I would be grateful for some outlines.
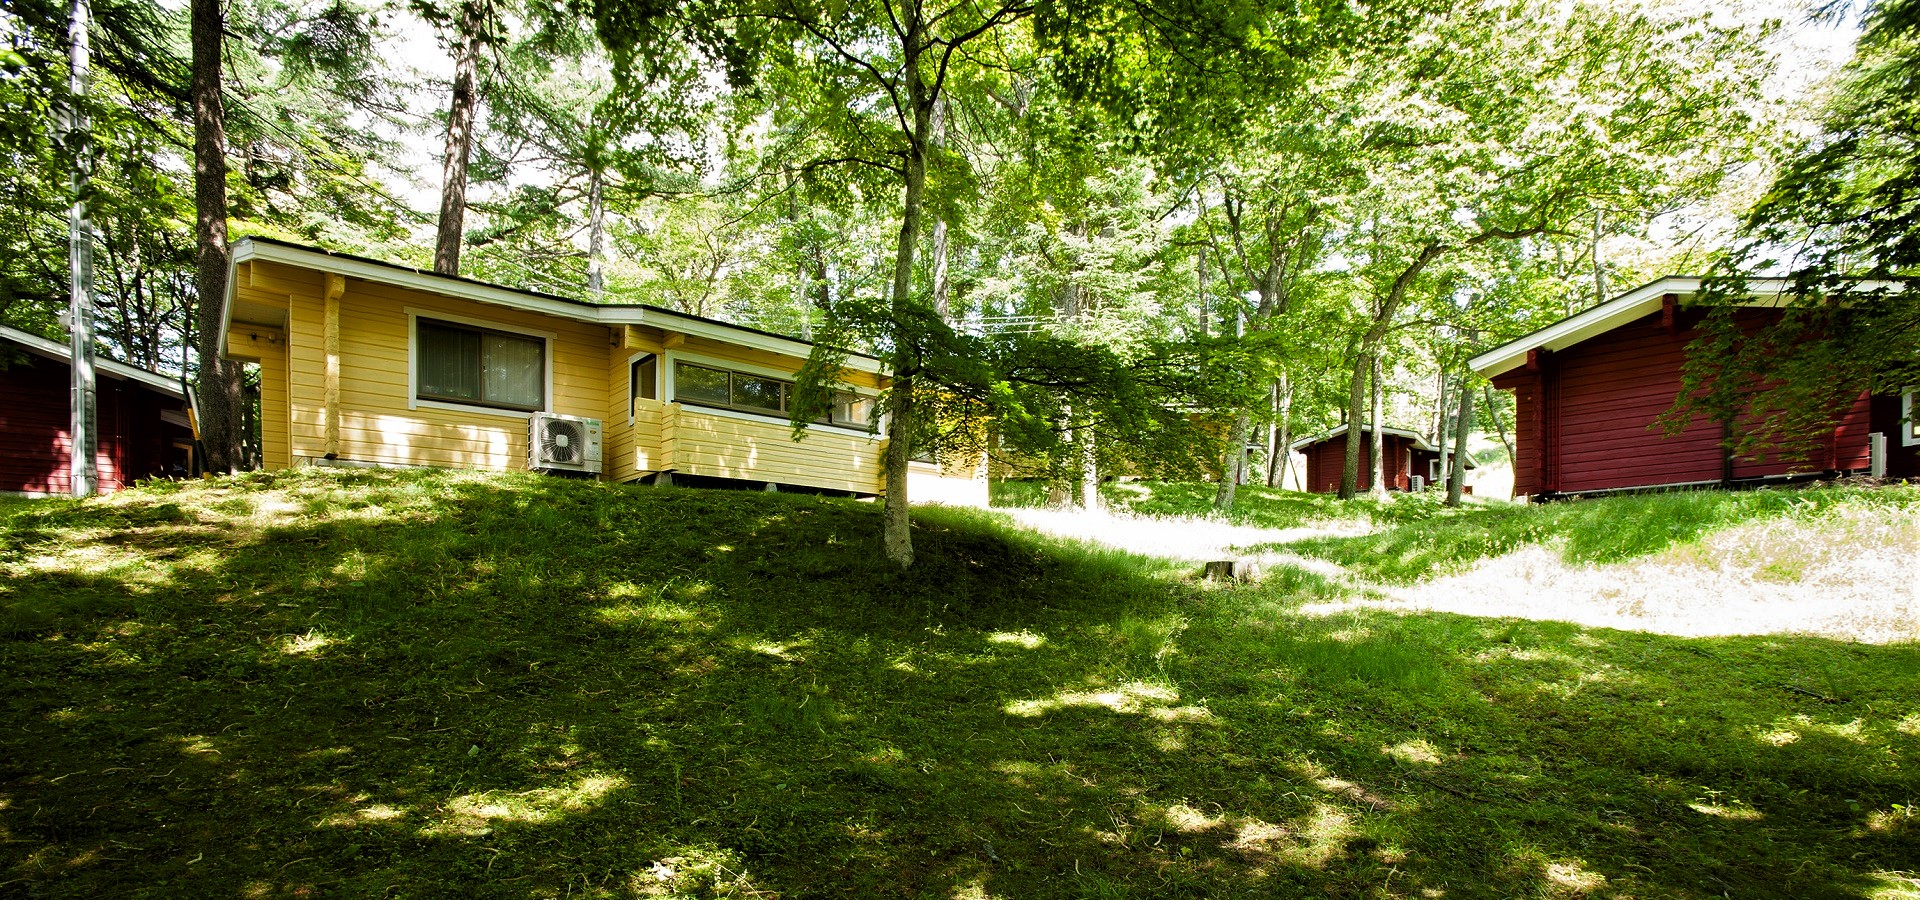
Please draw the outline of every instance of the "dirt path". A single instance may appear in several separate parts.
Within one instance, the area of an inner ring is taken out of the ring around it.
[[[1920,641],[1920,515],[1855,512],[1816,522],[1781,520],[1751,523],[1713,534],[1699,543],[1616,564],[1569,564],[1556,549],[1534,546],[1478,563],[1464,571],[1409,585],[1379,585],[1354,578],[1337,564],[1282,552],[1248,553],[1235,549],[1319,536],[1364,534],[1366,526],[1349,522],[1285,529],[1263,529],[1211,520],[1005,509],[1020,524],[1044,533],[1195,564],[1214,559],[1252,560],[1264,568],[1287,564],[1345,581],[1354,590],[1352,599],[1303,607],[1302,612],[1331,614],[1357,608],[1448,612],[1475,616],[1529,618],[1688,637],[1731,635],[1804,634],[1873,643]]]
[[[1151,517],[1109,512],[1088,513],[1024,508],[1001,509],[1023,526],[1045,534],[1089,542],[1142,555],[1195,563],[1224,559],[1251,560],[1266,568],[1277,564],[1293,565],[1330,576],[1346,574],[1338,564],[1287,553],[1247,553],[1236,548],[1295,541],[1313,537],[1363,534],[1371,529],[1356,523],[1326,523],[1287,529],[1270,529],[1239,525],[1206,518]]]

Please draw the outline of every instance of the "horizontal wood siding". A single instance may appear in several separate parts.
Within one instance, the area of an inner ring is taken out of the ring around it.
[[[1309,492],[1337,493],[1344,472],[1347,434],[1343,433],[1307,446],[1302,451],[1306,459],[1307,477],[1306,488]],[[1412,442],[1405,437],[1389,434],[1384,437],[1383,454],[1388,465],[1383,475],[1390,490],[1408,490],[1410,485],[1407,456]],[[1360,449],[1359,471],[1356,490],[1365,491],[1372,489],[1372,443],[1370,434],[1363,433]]]
[[[670,403],[667,415],[673,421],[669,438],[663,441],[674,471],[694,475],[792,484],[873,494],[880,489],[882,442],[871,438],[813,430],[800,443],[792,440],[789,425],[779,420],[756,421],[715,415],[693,408]]]
[[[553,412],[608,420],[609,331],[602,326],[481,304],[348,277],[340,303],[341,367],[339,459],[393,465],[427,465],[500,470],[526,467],[527,418],[484,411],[409,407],[409,311],[484,322],[506,331],[552,334],[552,393],[548,406]],[[303,293],[292,294],[287,352],[289,451],[293,458],[317,458],[325,455],[323,294],[317,280]]]
[[[1835,431],[1821,437],[1821,451],[1805,461],[1745,457],[1726,462],[1727,428],[1698,414],[1671,437],[1656,423],[1679,395],[1687,345],[1698,335],[1695,327],[1668,329],[1657,312],[1556,353],[1540,355],[1539,364],[1495,377],[1494,386],[1516,393],[1515,495],[1603,490],[1774,476],[1804,471],[1864,467],[1870,410],[1864,396],[1839,422]],[[1739,311],[1737,321],[1749,334],[1774,320],[1778,311],[1757,308]],[[1682,315],[1682,326],[1697,325],[1697,317]]]
[[[71,492],[70,369],[65,363],[30,355],[0,372],[0,462],[0,491],[64,494]],[[103,375],[96,380],[96,470],[103,490],[124,488],[143,478],[165,474],[174,440],[190,437],[188,430],[160,420],[162,410],[183,410],[183,402],[134,382]]]
[[[1647,485],[1719,480],[1723,475],[1722,427],[1696,415],[1681,433],[1668,438],[1654,421],[1671,406],[1680,388],[1680,373],[1691,331],[1674,334],[1662,326],[1660,314],[1653,314],[1557,354],[1558,421],[1557,490],[1570,492]]]

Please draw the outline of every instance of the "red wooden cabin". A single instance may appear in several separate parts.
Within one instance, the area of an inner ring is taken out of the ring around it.
[[[66,345],[0,325],[0,492],[64,496],[70,494],[70,354]],[[102,358],[97,361],[97,468],[102,491],[119,490],[142,478],[171,474],[184,476],[191,473],[193,437],[187,396],[177,379]]]
[[[1413,476],[1419,476],[1425,484],[1433,482],[1440,453],[1416,432],[1384,426],[1381,430],[1384,456],[1383,477],[1389,490],[1411,491]],[[1328,432],[1292,442],[1291,449],[1305,455],[1305,487],[1309,492],[1334,493],[1338,491],[1344,468],[1348,427],[1341,425]],[[1358,490],[1371,490],[1372,428],[1362,426]]]
[[[1872,447],[1883,438],[1886,452],[1877,467],[1881,474],[1898,477],[1920,475],[1920,437],[1902,415],[1913,398],[1861,396],[1827,433],[1816,436],[1820,449],[1806,460],[1737,456],[1725,449],[1742,435],[1699,415],[1681,432],[1669,438],[1654,421],[1672,405],[1679,391],[1686,345],[1696,337],[1703,313],[1689,308],[1689,300],[1701,290],[1700,279],[1669,276],[1474,358],[1469,364],[1498,388],[1513,392],[1517,402],[1515,496],[1549,497],[1657,487],[1724,486],[1815,475],[1864,474],[1877,470]],[[1749,305],[1736,314],[1744,326],[1754,330],[1777,319],[1786,285],[1781,279],[1754,279]]]

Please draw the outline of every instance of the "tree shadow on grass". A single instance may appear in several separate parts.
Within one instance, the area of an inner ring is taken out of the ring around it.
[[[1911,648],[1855,648],[1812,639],[1694,641],[1447,616],[1302,619],[1260,589],[1213,590],[1162,580],[1142,562],[1000,531],[987,517],[931,512],[916,524],[920,565],[905,575],[881,570],[873,506],[815,498],[627,488],[538,479],[303,475],[260,478],[216,513],[192,494],[17,512],[5,527],[0,653],[10,674],[0,752],[0,880],[30,896],[1434,896],[1721,896],[1723,892],[1863,898],[1920,849],[1895,803],[1912,806],[1916,668]],[[1708,692],[1700,684],[1738,672],[1825,671],[1793,685],[1732,683]]]

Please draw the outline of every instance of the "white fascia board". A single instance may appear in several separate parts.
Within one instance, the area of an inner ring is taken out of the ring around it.
[[[1523,365],[1528,352],[1535,349],[1561,350],[1660,309],[1663,296],[1670,293],[1686,295],[1696,293],[1700,288],[1700,278],[1670,278],[1659,280],[1470,359],[1468,366],[1484,377],[1491,378]]]
[[[234,265],[255,260],[282,263],[350,277],[424,291],[429,293],[583,321],[597,321],[596,308],[456,278],[452,278],[411,268],[370,262],[306,249],[243,239],[236,243],[233,254]],[[230,281],[229,306],[233,292]]]
[[[139,382],[177,399],[185,399],[181,384],[173,378],[106,358],[96,358],[95,365],[97,370],[118,378]],[[69,347],[31,333],[0,325],[0,339],[16,344],[28,351],[63,364],[71,365],[71,351]]]
[[[254,260],[278,262],[461,299],[606,326],[644,325],[805,359],[811,353],[811,343],[737,328],[726,325],[639,306],[600,306],[565,301],[403,267],[368,262],[307,249],[241,239],[234,247],[233,265]],[[879,360],[850,355],[845,362],[848,369],[877,374],[882,370]],[[226,318],[230,313],[234,291],[231,268],[223,318],[222,353],[225,353]]]
[[[1686,297],[1698,294],[1702,286],[1702,278],[1669,276],[1635,289],[1608,302],[1582,312],[1521,338],[1476,356],[1468,361],[1469,367],[1484,377],[1492,378],[1525,364],[1527,352],[1535,349],[1562,350],[1659,310],[1664,296],[1670,294]],[[1748,295],[1741,303],[1746,306],[1777,307],[1787,305],[1790,282],[1783,278],[1753,278],[1748,280]]]
[[[217,353],[220,359],[227,359],[230,352],[228,337],[231,330],[231,314],[236,292],[235,278],[242,253],[251,250],[253,242],[243,239],[230,246],[225,289],[222,300],[220,330],[216,344]]]

